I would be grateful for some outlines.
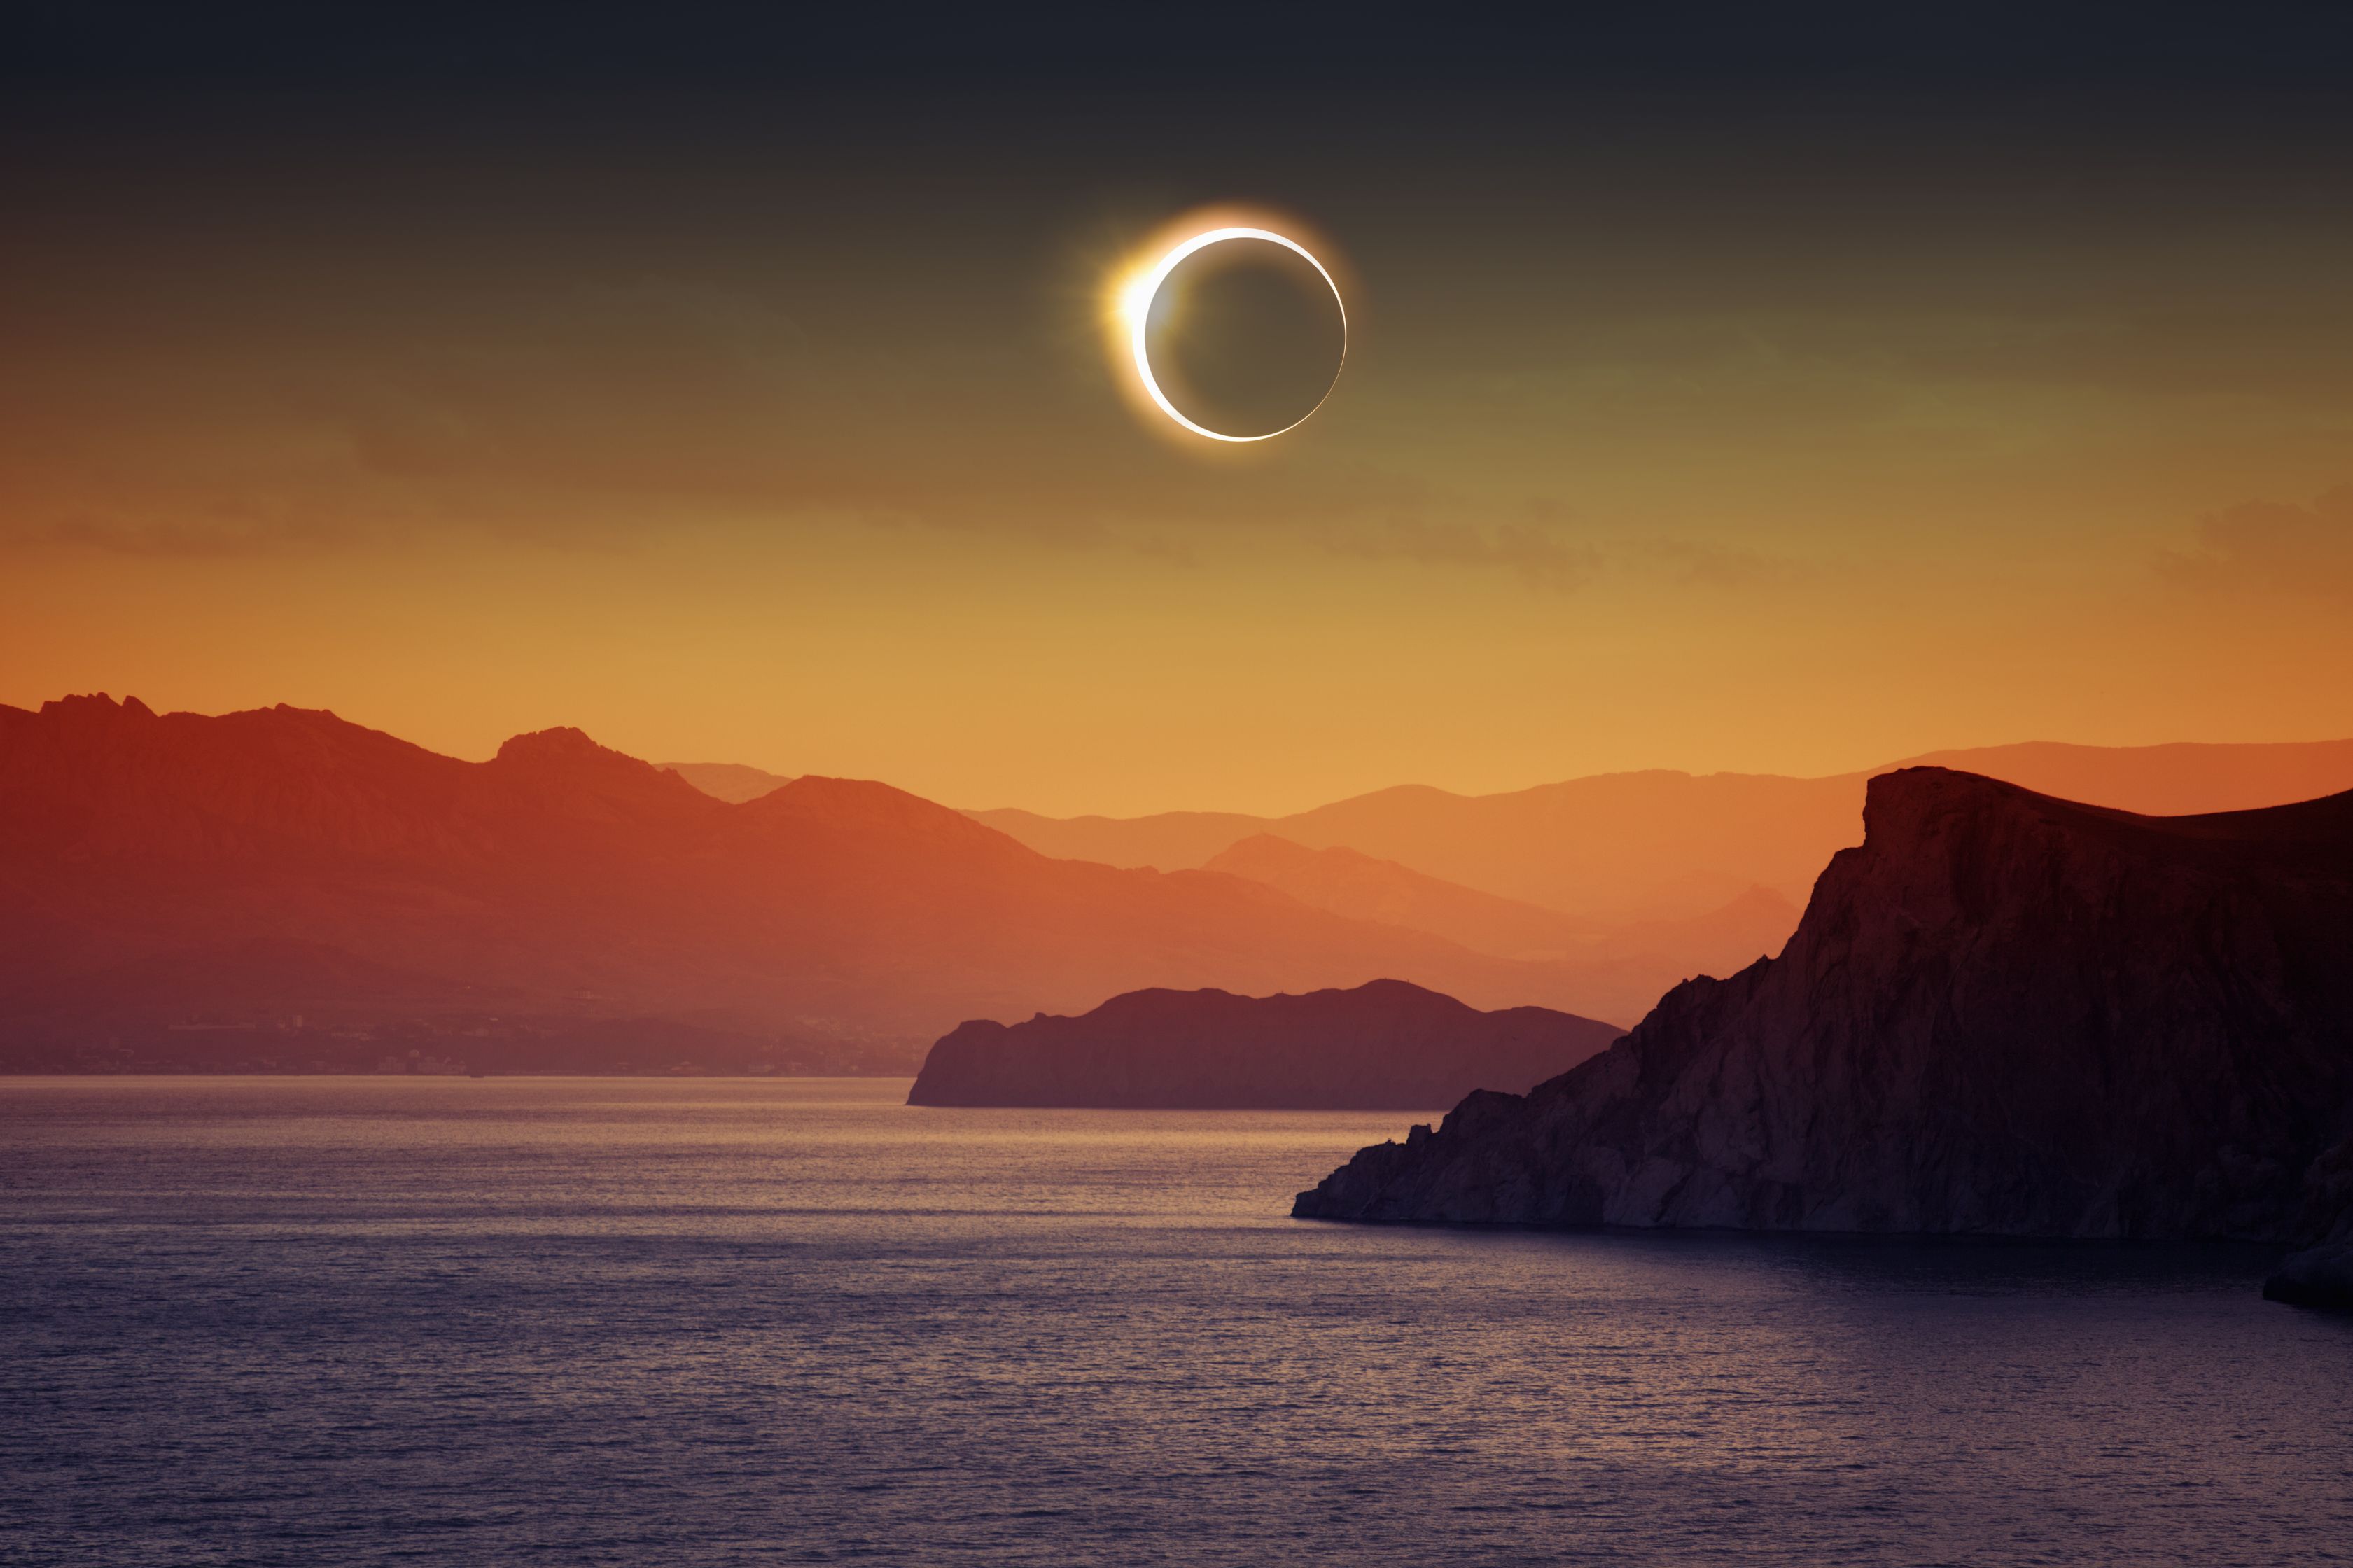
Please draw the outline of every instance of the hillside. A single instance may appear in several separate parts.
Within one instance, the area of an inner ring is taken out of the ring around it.
[[[702,763],[664,763],[655,764],[659,769],[678,774],[697,789],[715,798],[736,805],[754,800],[793,782],[792,778],[744,764]]]
[[[1481,952],[1550,963],[1576,978],[1575,992],[1585,1013],[1612,1019],[1638,1019],[1670,986],[1696,974],[1729,974],[1779,949],[1798,921],[1798,907],[1770,889],[1756,888],[1702,915],[1611,926],[1479,891],[1343,847],[1311,849],[1269,834],[1242,840],[1209,862],[1208,868],[1262,881],[1309,905],[1337,914],[1425,931]]]
[[[1270,833],[1241,839],[1209,860],[1206,868],[1271,885],[1307,904],[1336,913],[1430,931],[1478,950],[1510,957],[1556,958],[1585,950],[1601,939],[1609,929],[1599,923],[1452,883],[1344,847],[1313,849]]]
[[[207,718],[88,696],[0,714],[0,1059],[19,1066],[200,1063],[216,1049],[255,1063],[366,1059],[379,1038],[451,1036],[453,1048],[489,1058],[561,1037],[580,1020],[648,1019],[714,1032],[739,1066],[750,1047],[814,1039],[881,1050],[894,1065],[961,1018],[1082,1007],[1145,985],[1275,991],[1407,978],[1490,1005],[1567,1003],[1574,978],[1548,967],[1495,959],[1419,931],[1340,918],[1247,879],[1196,870],[1166,875],[1046,858],[955,812],[877,783],[804,776],[744,804],[728,804],[567,729],[516,737],[480,764],[439,755],[322,712],[280,708]]]

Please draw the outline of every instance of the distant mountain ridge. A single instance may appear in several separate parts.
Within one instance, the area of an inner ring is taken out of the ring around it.
[[[1079,1017],[1037,1016],[1012,1026],[986,1020],[966,1022],[934,1044],[908,1098],[913,1105],[1223,1109],[1415,1109],[1449,1103],[1475,1088],[1523,1089],[1588,1058],[1620,1036],[1616,1026],[1536,1006],[1482,1013],[1421,987],[1387,979],[1347,989],[1250,998],[1218,990],[1146,990],[1117,996]]]
[[[1049,818],[1014,810],[972,814],[1046,854],[1169,869],[1204,864],[1243,837],[1268,833],[1311,848],[1345,847],[1471,889],[1609,924],[1701,915],[1762,886],[1798,904],[1831,853],[1855,843],[1868,779],[1905,767],[1929,765],[1972,771],[2056,796],[2154,816],[2248,809],[2353,789],[2353,739],[2329,742],[2237,744],[2181,743],[2115,749],[2047,742],[1939,752],[1857,773],[1814,778],[1741,773],[1695,774],[1662,770],[1593,775],[1504,794],[1469,797],[1422,785],[1397,786],[1279,818],[1198,811],[1134,818]]]
[[[1310,905],[1335,912],[1434,931],[1478,950],[1523,958],[1557,958],[1584,949],[1601,939],[1610,929],[1599,922],[1461,886],[1345,847],[1314,849],[1271,834],[1258,834],[1236,842],[1208,861],[1205,868],[1238,875],[1272,886]]]
[[[323,712],[282,707],[225,715],[163,714],[99,695],[0,710],[0,1065],[93,1066],[201,1059],[200,1045],[258,1062],[367,1058],[367,1042],[391,1030],[458,1033],[485,1059],[520,1051],[536,1062],[583,1022],[635,1018],[707,1032],[715,1049],[806,1060],[801,1043],[827,1040],[910,1068],[922,1044],[963,1017],[1092,1006],[1109,995],[1156,984],[1266,992],[1406,978],[1487,1005],[1567,1003],[1576,978],[1556,968],[1497,959],[1418,931],[1341,918],[1243,879],[1199,870],[1158,874],[1047,858],[959,813],[877,783],[804,776],[744,804],[728,804],[567,728],[514,737],[487,763],[446,757]]]
[[[1468,1096],[1434,1132],[1366,1150],[1296,1202],[1300,1216],[1395,1222],[1672,1226],[2297,1241],[2353,1235],[2353,792],[2257,811],[2153,818],[2059,800],[1978,776],[1919,767],[1871,781],[1864,842],[1831,861],[1785,952],[1725,979],[1685,983],[1605,1054],[1523,1096]]]
[[[1554,963],[1578,977],[1578,993],[1588,1014],[1615,1019],[1640,1017],[1671,985],[1696,974],[1731,973],[1779,949],[1799,920],[1797,906],[1772,889],[1756,888],[1700,916],[1609,926],[1466,888],[1343,847],[1310,849],[1271,835],[1257,835],[1230,847],[1205,868],[1263,881],[1311,906],[1337,914],[1430,931],[1479,951],[1505,957]]]
[[[696,788],[715,798],[735,805],[760,798],[792,782],[794,778],[744,764],[671,762],[653,764],[663,771],[676,773]]]

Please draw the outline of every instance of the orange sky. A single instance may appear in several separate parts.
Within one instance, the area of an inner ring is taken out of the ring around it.
[[[2346,141],[2253,117],[2108,138],[1864,107],[1813,123],[1737,105],[1694,127],[1668,106],[1578,125],[1388,115],[1343,138],[1200,139],[1134,125],[1086,136],[1099,101],[1000,117],[892,111],[824,141],[796,120],[669,117],[652,142],[607,121],[437,123],[430,137],[386,138],[376,121],[86,129],[75,105],[52,106],[42,158],[15,180],[0,317],[0,702],[102,689],[166,707],[322,706],[455,754],[484,756],[509,732],[569,722],[635,754],[882,778],[955,805],[1126,814],[1183,805],[1278,812],[1409,780],[1473,792],[1640,765],[1827,773],[1934,748],[2042,737],[2116,743],[2353,735],[2353,237]],[[1237,196],[1305,215],[1346,251],[1359,335],[1330,405],[1256,462],[1215,465],[1139,427],[1099,352],[1093,291],[1137,236],[1193,203]]]

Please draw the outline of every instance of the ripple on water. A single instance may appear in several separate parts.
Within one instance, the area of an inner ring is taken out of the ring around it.
[[[1421,1118],[1340,1113],[994,1111],[905,1109],[902,1080],[0,1079],[0,1559],[98,1563],[2279,1563],[2347,1561],[2353,1517],[2353,1321],[2263,1304],[2254,1291],[2269,1255],[2250,1251],[1362,1229],[1288,1221],[1288,1199],[1355,1149]]]

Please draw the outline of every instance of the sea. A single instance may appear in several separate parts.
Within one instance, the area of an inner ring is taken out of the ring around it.
[[[2266,1564],[2353,1562],[2353,1319],[2263,1302],[2264,1249],[1374,1228],[1290,1220],[1289,1200],[1354,1151],[1432,1114],[951,1110],[905,1107],[905,1079],[0,1079],[0,1563],[89,1565],[595,1564]]]

